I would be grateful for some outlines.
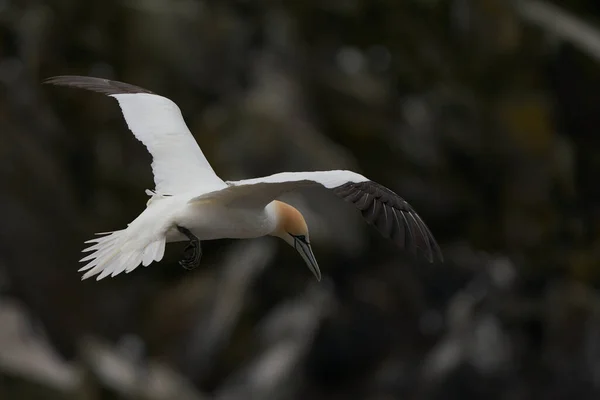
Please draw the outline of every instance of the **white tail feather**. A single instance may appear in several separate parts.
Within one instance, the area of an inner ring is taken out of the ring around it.
[[[147,242],[141,242],[138,240],[130,241],[131,235],[128,235],[127,229],[117,231],[104,233],[105,236],[92,239],[84,243],[95,243],[82,251],[84,252],[93,252],[80,260],[80,262],[89,262],[79,270],[80,272],[87,271],[82,277],[83,280],[98,274],[97,281],[109,276],[113,277],[123,272],[129,273],[142,263],[145,267],[154,261],[159,261],[163,258],[165,249],[165,236],[160,237],[155,240]]]

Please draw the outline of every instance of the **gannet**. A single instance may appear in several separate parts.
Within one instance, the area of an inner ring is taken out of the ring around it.
[[[91,245],[82,251],[91,253],[79,261],[88,263],[78,270],[83,273],[82,280],[97,275],[97,280],[133,271],[141,264],[145,266],[162,260],[167,242],[189,241],[180,264],[189,269],[198,265],[202,256],[201,241],[225,238],[246,239],[270,235],[281,238],[298,252],[317,279],[321,281],[321,272],[312,250],[308,227],[302,214],[294,207],[277,199],[281,194],[305,187],[321,186],[356,206],[368,223],[374,226],[381,234],[414,253],[419,249],[430,262],[443,259],[440,248],[426,224],[406,201],[391,190],[355,172],[344,170],[301,172],[283,172],[264,177],[235,181],[223,181],[213,170],[187,126],[178,106],[169,99],[137,86],[113,80],[81,76],[57,76],[46,79],[43,83],[86,89],[116,98],[129,129],[147,148],[151,155],[155,189],[145,191],[150,197],[144,210],[125,229],[95,234],[101,236],[84,242]]]

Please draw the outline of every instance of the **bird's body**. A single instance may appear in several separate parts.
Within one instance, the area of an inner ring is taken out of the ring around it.
[[[144,211],[124,229],[106,233],[87,242],[91,244],[84,252],[92,252],[80,261],[88,263],[79,270],[84,272],[83,279],[96,275],[98,279],[131,271],[141,264],[146,266],[163,258],[166,243],[189,240],[192,253],[181,261],[182,265],[192,267],[198,263],[201,255],[200,242],[222,238],[247,239],[270,235],[280,237],[297,250],[319,280],[321,275],[310,245],[307,225],[301,213],[290,205],[277,200],[283,193],[307,186],[323,186],[357,207],[367,221],[378,229],[381,234],[414,251],[419,248],[425,251],[428,259],[442,258],[439,248],[427,226],[409,204],[393,192],[359,174],[349,171],[286,172],[259,178],[226,182],[217,176],[188,129],[176,104],[168,99],[141,88],[120,82],[97,78],[76,76],[61,76],[48,79],[48,83],[83,88],[109,95],[118,101],[129,128],[140,141],[144,143],[153,157],[152,166],[156,189],[147,193],[151,196]]]
[[[198,201],[184,204],[173,217],[171,223],[188,229],[200,240],[212,240],[225,238],[240,239],[250,239],[268,235],[275,229],[277,222],[275,211],[275,202],[271,203],[265,207],[236,207],[226,206],[216,201]],[[180,234],[172,236],[172,241],[186,240],[185,236]]]

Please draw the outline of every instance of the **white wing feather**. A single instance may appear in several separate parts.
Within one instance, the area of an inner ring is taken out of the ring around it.
[[[253,207],[264,206],[284,193],[301,187],[321,185],[329,189],[337,187],[349,182],[355,183],[369,181],[366,177],[354,172],[345,170],[332,170],[330,171],[296,172],[289,172],[279,173],[264,177],[235,181],[227,181],[229,187],[193,198],[190,202],[207,200],[208,199],[218,199],[218,201],[231,206],[240,206]]]
[[[354,172],[346,170],[330,170],[326,171],[294,172],[286,172],[274,174],[269,176],[243,180],[237,181],[229,181],[228,184],[236,186],[247,185],[251,185],[259,183],[278,183],[291,182],[312,181],[321,185],[327,188],[331,188],[336,187],[348,182],[360,182],[369,181],[366,177]]]
[[[89,90],[113,97],[118,101],[126,123],[136,138],[144,144],[153,157],[152,165],[157,195],[174,195],[192,192],[205,193],[226,187],[225,183],[216,175],[187,126],[179,108],[173,101],[142,88],[122,82],[93,77],[67,75],[48,78],[45,83]]]
[[[118,101],[128,126],[135,136],[139,140],[146,146],[153,158],[152,166],[157,192],[161,194],[177,194],[196,189],[201,189],[206,192],[220,189],[227,185],[218,177],[205,157],[193,136],[186,125],[179,107],[169,99],[158,95],[145,93],[125,93],[110,95]]]

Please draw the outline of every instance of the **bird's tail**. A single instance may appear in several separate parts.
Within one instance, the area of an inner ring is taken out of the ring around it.
[[[109,276],[113,277],[123,272],[129,273],[140,264],[147,266],[154,261],[160,261],[163,257],[165,249],[166,240],[165,236],[156,237],[152,240],[147,240],[141,241],[128,231],[128,228],[116,231],[96,234],[102,236],[84,242],[93,244],[82,251],[92,253],[81,259],[80,262],[88,262],[85,266],[78,270],[81,272],[86,271],[82,276],[82,280],[98,274],[97,281]]]

